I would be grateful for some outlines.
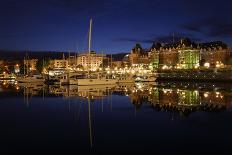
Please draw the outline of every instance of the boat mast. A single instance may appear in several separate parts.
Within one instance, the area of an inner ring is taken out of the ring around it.
[[[27,70],[26,68],[27,74],[28,76],[29,73],[29,69],[28,71],[29,63],[29,57],[27,53],[26,54],[26,64]]]
[[[90,22],[89,33],[89,37],[88,50],[88,67],[89,65],[88,70],[88,75],[89,77],[89,73],[91,68],[91,62],[89,61],[91,61],[90,57],[91,49],[91,44],[92,30],[92,19],[91,17]]]
[[[104,68],[103,63],[103,50],[102,53],[102,72],[103,70],[103,66]]]
[[[24,63],[23,61],[24,65],[24,77],[26,73],[25,69],[26,65],[25,67],[26,60],[25,62],[25,56],[24,59]]]

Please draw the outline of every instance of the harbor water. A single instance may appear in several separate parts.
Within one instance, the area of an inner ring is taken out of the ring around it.
[[[151,153],[166,154],[206,154],[215,153],[224,154],[231,152],[232,132],[232,84],[218,83],[191,83],[187,82],[139,83],[129,83],[105,86],[61,86],[38,84],[18,84],[3,82],[0,88],[0,136],[1,138],[0,153],[5,154],[34,154],[38,153],[43,154],[55,154],[59,153],[66,154],[147,154]]]

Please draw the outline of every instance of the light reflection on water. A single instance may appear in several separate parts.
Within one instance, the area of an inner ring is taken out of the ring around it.
[[[77,153],[109,153],[109,150],[114,150],[130,152],[135,148],[134,152],[141,151],[152,151],[151,146],[156,145],[156,152],[163,152],[163,144],[174,149],[178,152],[183,151],[179,145],[185,145],[186,140],[190,144],[200,140],[200,143],[208,143],[210,149],[212,146],[211,142],[212,136],[215,140],[223,142],[217,146],[220,151],[226,148],[225,143],[231,139],[230,132],[232,127],[229,123],[232,118],[231,110],[232,98],[232,85],[220,83],[170,83],[138,83],[134,84],[130,83],[107,86],[61,86],[37,84],[10,84],[6,83],[1,85],[0,93],[1,97],[0,112],[2,116],[0,120],[4,126],[0,131],[7,133],[7,138],[1,133],[2,138],[13,140],[8,142],[6,148],[10,146],[16,147],[16,144],[12,142],[23,141],[32,148],[37,148],[38,143],[46,141],[42,148],[62,146],[64,150],[78,148]],[[208,149],[208,145],[206,145],[204,149]],[[185,151],[189,148],[186,146]],[[201,138],[195,139],[200,136]]]

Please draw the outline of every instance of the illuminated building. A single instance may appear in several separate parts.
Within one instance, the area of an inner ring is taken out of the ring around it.
[[[4,60],[0,60],[0,65],[4,65],[5,61],[4,63]]]
[[[192,69],[197,68],[199,67],[200,59],[200,50],[196,49],[180,49],[178,52],[178,64],[181,69]]]
[[[141,44],[136,44],[136,46],[132,49],[130,54],[129,56],[130,64],[133,66],[144,65],[148,65],[149,63],[148,51],[146,51],[143,49],[142,48],[140,45]]]
[[[201,58],[202,64],[209,63],[209,66],[212,67],[220,68],[224,67],[225,64],[226,66],[228,59],[232,56],[230,51],[226,47],[222,48],[222,46],[217,46],[213,47],[213,46],[210,48],[202,48],[200,52],[201,54]]]
[[[155,49],[151,49],[151,51],[149,53],[149,57],[152,67],[157,70],[159,66],[159,52],[154,48]]]
[[[97,53],[93,51],[89,54],[88,53],[80,54],[79,54],[77,58],[77,65],[79,65],[83,66],[84,70],[88,70],[89,69],[94,71],[95,70],[100,69],[98,68],[102,65],[103,61],[103,60],[105,56],[104,54],[95,54]]]
[[[36,65],[38,61],[38,59],[31,59],[27,60],[24,60],[24,65],[28,67],[31,71],[35,71],[36,69]]]
[[[55,59],[50,62],[52,67],[52,68],[56,69],[60,69],[60,68],[64,69],[68,69],[68,60],[62,59]]]
[[[181,39],[181,41],[177,43],[169,44],[155,44],[151,47],[149,57],[154,67],[154,68],[158,68],[162,70],[179,69],[196,69],[200,67],[211,68],[209,67],[216,68],[222,68],[228,65],[231,58],[232,52],[228,49],[227,45],[219,41],[217,42],[213,42],[197,44],[193,42],[192,42],[188,39]]]
[[[178,58],[178,56],[177,49],[171,48],[170,49],[166,48],[162,48],[160,49],[159,60],[159,67],[161,67],[161,69],[164,65],[168,66],[168,69],[170,69],[177,64]]]

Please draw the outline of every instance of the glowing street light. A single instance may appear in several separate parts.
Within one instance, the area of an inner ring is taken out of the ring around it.
[[[206,62],[205,64],[204,62],[204,67],[209,68],[210,67],[210,63]]]

